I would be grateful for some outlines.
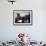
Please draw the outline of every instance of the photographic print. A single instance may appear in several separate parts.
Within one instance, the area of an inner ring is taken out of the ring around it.
[[[14,26],[16,24],[32,24],[32,10],[13,10],[13,22]]]

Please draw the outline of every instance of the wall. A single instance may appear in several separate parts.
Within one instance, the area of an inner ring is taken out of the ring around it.
[[[42,41],[46,40],[46,35],[45,37],[46,33],[46,1],[44,0],[17,0],[16,3],[13,4],[13,5],[9,2],[6,0],[0,0],[0,40],[12,40],[10,39],[14,40],[15,40],[15,39],[17,36],[18,32],[25,32],[30,34],[32,39],[35,40],[39,41],[44,40]],[[24,9],[27,10],[25,9],[32,10],[33,10],[33,25],[31,26],[14,26],[13,23],[13,10],[22,10],[20,9]]]

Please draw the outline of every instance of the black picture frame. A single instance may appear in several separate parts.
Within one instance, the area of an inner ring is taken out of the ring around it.
[[[32,25],[33,23],[33,11],[31,10],[13,10],[13,25]],[[18,17],[19,15],[20,17],[21,18]],[[19,23],[18,21],[19,19]],[[26,19],[27,19],[27,20],[26,21]]]

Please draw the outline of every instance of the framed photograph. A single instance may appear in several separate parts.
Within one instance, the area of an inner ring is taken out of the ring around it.
[[[16,25],[30,25],[28,24],[32,25],[32,10],[13,10],[13,24]]]

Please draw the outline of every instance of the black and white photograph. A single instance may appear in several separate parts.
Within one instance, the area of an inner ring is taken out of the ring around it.
[[[13,24],[32,24],[32,10],[13,10]]]

